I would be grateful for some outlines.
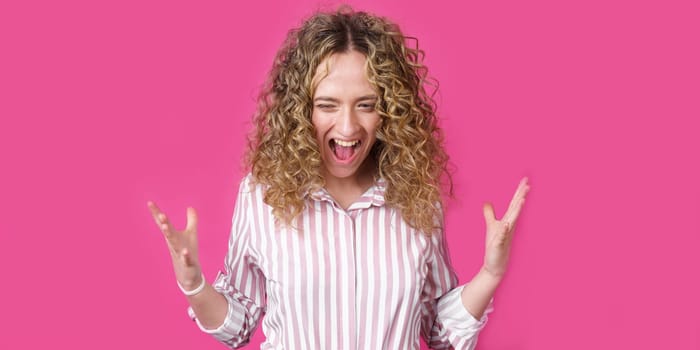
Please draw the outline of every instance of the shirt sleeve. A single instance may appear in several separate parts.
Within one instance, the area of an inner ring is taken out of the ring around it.
[[[425,284],[422,292],[421,333],[429,347],[433,349],[465,349],[472,350],[476,346],[479,332],[483,329],[488,319],[488,314],[493,311],[493,297],[490,301],[482,317],[478,320],[469,313],[462,303],[461,295],[464,285],[456,287],[458,280],[449,260],[449,254],[441,231],[432,235],[430,239],[432,253],[428,260],[428,270]]]
[[[217,329],[207,329],[203,327],[190,306],[187,313],[203,332],[210,334],[216,339],[231,348],[242,347],[248,343],[257,326],[259,320],[266,310],[265,276],[256,264],[255,259],[251,256],[249,247],[250,221],[252,214],[251,196],[255,195],[256,191],[249,186],[251,176],[248,176],[241,182],[232,220],[232,225],[224,267],[224,271],[219,271],[212,285],[214,289],[223,295],[228,303],[227,314],[223,323]]]

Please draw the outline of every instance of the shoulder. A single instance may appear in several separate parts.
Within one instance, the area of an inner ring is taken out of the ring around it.
[[[253,203],[261,200],[264,196],[263,185],[255,181],[254,176],[249,172],[242,177],[239,183],[237,197],[237,201],[242,204],[245,203],[249,205]]]
[[[263,184],[256,180],[252,173],[248,171],[241,179],[239,183],[239,193],[248,193],[255,192],[258,190],[263,188],[264,186]]]

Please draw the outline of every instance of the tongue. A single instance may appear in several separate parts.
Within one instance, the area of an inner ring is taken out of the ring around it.
[[[346,147],[338,145],[336,145],[335,148],[335,153],[336,157],[340,160],[344,160],[348,159],[352,156],[353,152],[353,147]]]

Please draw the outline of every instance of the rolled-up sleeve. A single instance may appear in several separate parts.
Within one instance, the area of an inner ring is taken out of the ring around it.
[[[446,245],[441,232],[431,235],[432,253],[428,261],[428,270],[426,280],[422,294],[422,335],[429,347],[433,349],[465,349],[472,350],[476,346],[479,332],[483,329],[487,322],[489,313],[493,311],[493,297],[490,302],[480,320],[472,316],[464,306],[461,299],[461,293],[465,285],[457,286],[458,279],[450,262]]]
[[[265,283],[265,277],[248,249],[250,228],[249,224],[252,190],[249,185],[250,175],[241,182],[232,220],[232,225],[224,267],[224,271],[219,271],[211,286],[225,297],[228,303],[227,313],[223,324],[214,329],[207,329],[202,326],[191,307],[188,307],[188,314],[203,332],[210,334],[216,339],[231,348],[242,347],[248,343],[257,326],[259,318],[264,315],[266,306]]]
[[[434,327],[445,329],[443,333],[439,331],[435,332],[437,336],[435,340],[440,344],[449,343],[454,349],[474,349],[476,345],[479,333],[484,327],[488,319],[488,314],[493,311],[493,297],[490,301],[482,317],[478,320],[468,312],[461,300],[461,293],[465,285],[462,285],[451,290],[440,298],[437,303],[437,318]]]

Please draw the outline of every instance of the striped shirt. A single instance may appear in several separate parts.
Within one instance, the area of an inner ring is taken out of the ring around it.
[[[266,338],[260,349],[420,349],[419,336],[433,349],[473,349],[493,307],[493,298],[481,320],[476,319],[465,309],[460,296],[463,286],[457,286],[457,277],[450,264],[449,257],[441,233],[428,237],[407,225],[398,211],[384,203],[385,180],[380,179],[345,211],[324,189],[307,196],[307,207],[292,227],[276,226],[271,207],[263,202],[263,185],[250,186],[252,177],[249,173],[241,182],[232,220],[232,227],[224,269],[217,274],[213,287],[225,296],[228,302],[228,310],[224,323],[216,329],[206,329],[199,323],[192,309],[188,308],[189,315],[203,331],[232,348],[240,347],[248,343],[260,317],[265,315],[261,325]]]

